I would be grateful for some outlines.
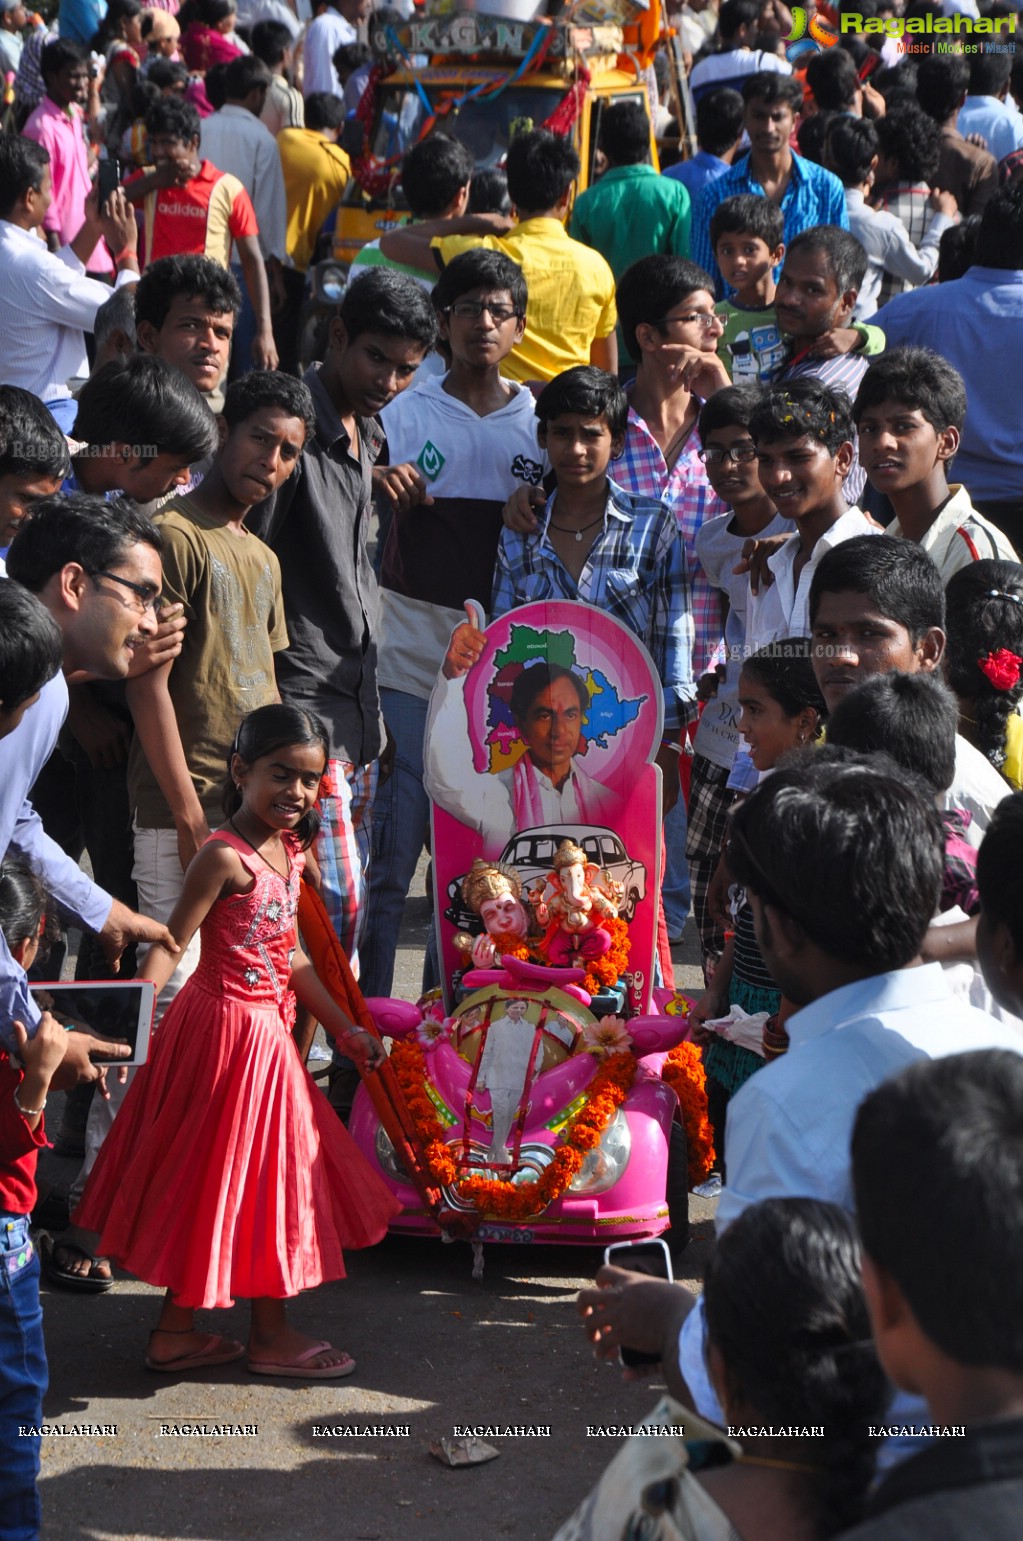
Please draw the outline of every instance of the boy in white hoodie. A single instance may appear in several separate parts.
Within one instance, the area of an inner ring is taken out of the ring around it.
[[[361,948],[361,986],[367,995],[389,995],[404,901],[429,829],[429,800],[423,786],[423,745],[429,698],[454,626],[464,618],[462,603],[472,596],[487,605],[492,592],[503,505],[520,484],[540,485],[545,462],[538,445],[533,397],[525,387],[501,378],[501,364],[524,333],[527,291],[520,268],[503,254],[478,247],[455,258],[443,271],[432,293],[442,339],[450,353],[451,367],[445,375],[395,399],[382,415],[392,464],[405,468],[404,496],[397,501],[382,557],[378,673],[383,714],[395,748],[393,774],[380,786],[374,804],[374,844],[365,945]]]

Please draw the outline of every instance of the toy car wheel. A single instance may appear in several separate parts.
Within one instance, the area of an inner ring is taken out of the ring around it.
[[[684,1129],[680,1123],[673,1121],[670,1133],[667,1172],[667,1201],[669,1213],[669,1226],[664,1238],[674,1260],[680,1257],[690,1241],[689,1206],[689,1183],[687,1141]]]
[[[626,900],[624,907],[621,912],[621,917],[627,924],[631,924],[635,916],[636,911],[640,896],[635,888],[630,888]]]

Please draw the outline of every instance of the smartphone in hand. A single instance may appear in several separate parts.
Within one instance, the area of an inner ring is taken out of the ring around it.
[[[669,1251],[666,1243],[658,1237],[634,1242],[615,1243],[605,1248],[604,1259],[605,1263],[672,1282],[673,1276]],[[623,1366],[630,1368],[660,1363],[660,1355],[633,1350],[623,1346],[619,1350],[620,1360]]]

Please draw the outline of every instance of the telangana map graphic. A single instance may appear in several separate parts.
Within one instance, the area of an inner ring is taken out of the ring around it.
[[[584,682],[589,698],[578,755],[583,757],[591,746],[606,750],[609,740],[637,718],[646,695],[624,700],[602,670],[581,665],[576,658],[576,639],[570,631],[550,631],[512,624],[507,647],[494,653],[495,673],[487,689],[488,707],[486,744],[489,750],[489,771],[495,773],[508,769],[516,762],[525,746],[512,717],[510,705],[512,691],[516,680],[524,669],[539,663],[568,668]]]

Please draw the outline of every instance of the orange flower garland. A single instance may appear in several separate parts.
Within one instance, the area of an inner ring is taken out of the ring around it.
[[[390,1057],[421,1141],[430,1175],[442,1186],[453,1187],[460,1198],[471,1202],[478,1212],[496,1218],[520,1222],[537,1215],[562,1196],[582,1166],[587,1153],[598,1146],[601,1137],[629,1093],[635,1077],[636,1063],[631,1053],[612,1054],[602,1061],[585,1091],[583,1106],[563,1131],[552,1162],[536,1180],[519,1184],[472,1175],[460,1176],[433,1103],[425,1088],[427,1073],[424,1053],[417,1042],[407,1040],[393,1044]]]
[[[602,928],[608,931],[612,939],[612,945],[603,957],[579,961],[586,970],[584,987],[592,995],[596,995],[605,987],[612,989],[627,972],[630,947],[627,923],[619,918],[609,918],[602,922]],[[539,946],[521,943],[508,947],[501,942],[498,952],[521,960],[546,965],[549,960]]]
[[[607,930],[612,939],[612,945],[602,957],[585,960],[586,973],[585,988],[592,995],[597,995],[603,986],[613,990],[620,977],[624,976],[628,967],[630,946],[627,923],[620,918],[611,918],[602,921],[602,929]]]
[[[662,1078],[675,1092],[679,1100],[687,1141],[688,1171],[690,1189],[704,1181],[711,1171],[715,1155],[712,1129],[707,1112],[706,1076],[701,1053],[695,1044],[687,1041],[679,1044],[668,1055],[662,1071]]]

